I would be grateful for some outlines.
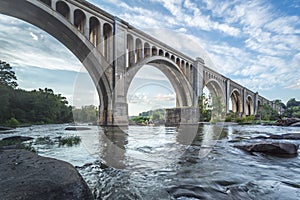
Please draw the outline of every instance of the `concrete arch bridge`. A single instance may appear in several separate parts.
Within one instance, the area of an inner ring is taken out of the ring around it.
[[[42,29],[58,40],[70,50],[82,63],[87,70],[95,85],[99,95],[99,118],[100,124],[107,125],[128,125],[128,113],[127,94],[129,86],[139,69],[148,64],[154,66],[167,76],[176,93],[176,101],[177,107],[195,107],[198,102],[198,97],[202,95],[203,88],[206,86],[213,95],[219,97],[225,106],[225,111],[229,112],[229,101],[232,101],[232,110],[243,115],[249,115],[256,114],[259,106],[265,103],[275,106],[272,102],[268,100],[213,70],[205,66],[203,59],[199,58],[192,58],[173,48],[161,42],[157,39],[133,27],[128,23],[83,0],[0,0],[0,13],[18,18],[38,27]]]

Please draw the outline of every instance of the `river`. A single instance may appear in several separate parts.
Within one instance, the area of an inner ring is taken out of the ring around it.
[[[242,143],[252,137],[271,134],[300,133],[300,128],[253,125],[244,126],[236,125],[221,125],[181,126],[177,128],[159,127],[130,126],[123,130],[90,126],[91,130],[77,131],[65,131],[64,128],[68,125],[41,125],[19,128],[8,134],[0,134],[0,138],[8,137],[17,135],[30,136],[35,138],[49,136],[53,141],[57,137],[75,135],[80,136],[82,140],[80,144],[71,147],[60,146],[56,143],[38,144],[33,141],[33,145],[38,151],[39,155],[55,158],[66,161],[78,167],[79,171],[86,181],[93,192],[96,199],[226,199],[300,199],[300,161],[299,156],[288,158],[272,156],[258,153],[250,154],[232,146],[237,143]],[[300,144],[297,140],[288,142]],[[106,167],[100,163],[106,163]]]

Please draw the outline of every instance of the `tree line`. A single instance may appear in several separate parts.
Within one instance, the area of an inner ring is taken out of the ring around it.
[[[54,94],[53,90],[48,88],[35,90],[31,91],[26,91],[22,89],[17,89],[18,84],[16,83],[17,78],[11,66],[7,62],[0,61],[0,124],[5,125],[11,126],[15,126],[21,123],[35,124],[54,123],[64,123],[73,121],[72,111],[72,107],[68,105],[68,103],[65,97],[61,96],[61,94]]]

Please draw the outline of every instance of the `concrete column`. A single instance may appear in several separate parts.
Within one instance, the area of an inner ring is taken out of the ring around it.
[[[193,89],[196,94],[196,98],[194,100],[194,104],[197,105],[198,103],[198,99],[203,93],[203,87],[204,73],[204,60],[198,57],[197,57],[194,63],[194,76],[195,78],[193,80]],[[185,69],[185,66],[184,67]]]
[[[86,19],[84,29],[84,33],[85,37],[89,40],[90,25],[89,23],[90,17],[87,13],[85,13],[86,17]]]
[[[51,8],[54,10],[56,10],[56,3],[57,1],[56,0],[52,0],[51,3]]]
[[[100,52],[104,57],[104,50],[103,52],[104,46],[104,34],[103,36],[104,26],[103,28],[104,22],[102,21],[100,21],[100,42],[99,49],[100,47]]]
[[[242,113],[244,117],[246,114],[246,108],[247,110],[246,105],[247,107],[246,98],[246,88],[243,88],[243,102],[242,100],[243,104],[243,107],[242,105],[243,110]]]
[[[254,98],[254,115],[256,115],[258,111],[258,92],[256,92]]]
[[[227,79],[226,82],[226,113],[229,113],[229,105],[230,101],[229,103],[230,99],[230,79]]]
[[[141,49],[142,56],[141,60],[143,60],[145,57],[144,53],[146,52],[144,50],[145,46],[144,48],[145,43],[146,42],[142,41],[142,51]]]
[[[74,24],[74,12],[75,8],[74,7],[70,5],[70,22],[73,26]]]

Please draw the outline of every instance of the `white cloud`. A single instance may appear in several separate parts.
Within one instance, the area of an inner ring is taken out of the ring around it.
[[[30,32],[30,34],[32,37],[32,39],[38,41],[39,39],[37,35],[36,35],[32,32]]]

